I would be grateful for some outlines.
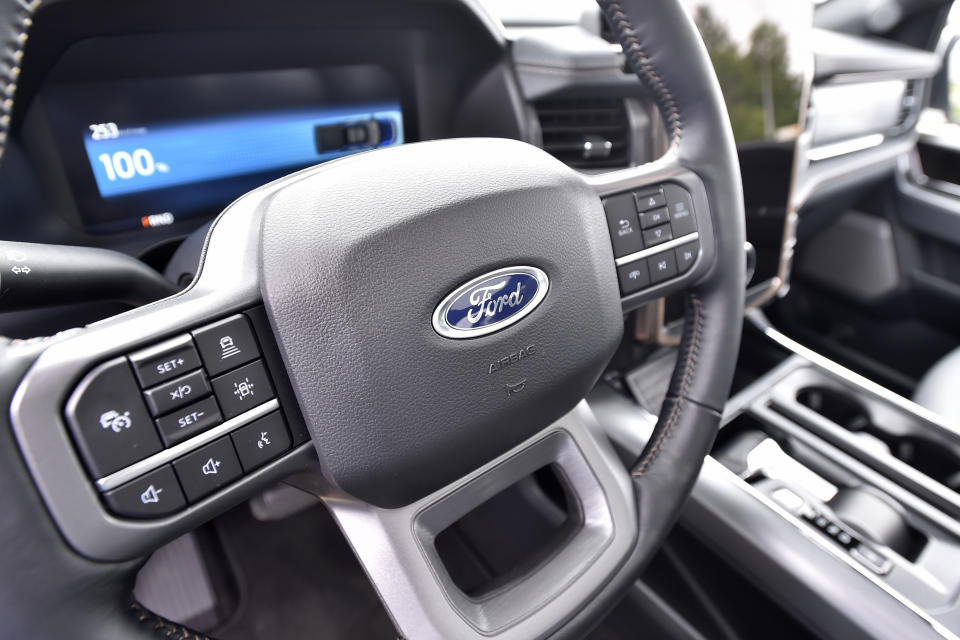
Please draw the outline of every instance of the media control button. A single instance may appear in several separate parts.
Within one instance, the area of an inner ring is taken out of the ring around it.
[[[196,450],[173,462],[173,466],[189,502],[195,502],[242,476],[241,466],[229,437],[224,437]]]
[[[658,283],[664,281],[677,275],[677,264],[673,251],[668,251],[653,256],[648,259],[649,265],[650,276],[653,283]]]
[[[622,295],[629,295],[651,284],[646,260],[642,259],[618,267],[618,276]]]
[[[652,247],[674,239],[669,225],[665,224],[660,226],[649,229],[643,231],[643,237],[647,247]]]
[[[160,418],[155,422],[167,447],[173,446],[222,422],[222,418],[217,403],[212,396],[198,402],[179,409],[170,414]]]
[[[279,456],[290,447],[291,441],[282,416],[278,410],[245,426],[231,434],[232,439],[244,471],[248,472]]]
[[[163,414],[210,394],[211,390],[206,377],[201,369],[148,390],[143,393],[151,412],[155,416]]]
[[[656,191],[636,194],[636,205],[638,211],[643,212],[662,207],[665,207],[666,203],[665,197],[661,190],[657,189]]]
[[[138,518],[148,518],[164,516],[176,512],[186,506],[186,501],[172,469],[168,464],[104,494],[104,499],[111,510],[120,515]]]
[[[628,193],[615,196],[605,199],[603,203],[606,214],[609,231],[611,238],[615,257],[618,258],[643,250],[639,221],[635,206],[633,195]]]
[[[172,379],[201,366],[201,362],[190,336],[183,335],[129,355],[130,359],[142,387],[150,387],[162,382]]]
[[[197,344],[203,361],[210,376],[214,376],[244,364],[260,357],[259,349],[248,321],[244,315],[237,315],[192,332]]]
[[[66,416],[75,441],[93,478],[101,478],[159,451],[163,448],[147,409],[126,358],[120,357],[98,366],[82,380],[67,403]]]
[[[275,394],[268,375],[262,361],[256,361],[211,380],[214,392],[225,419],[229,419],[273,398]]]
[[[699,252],[699,243],[694,241],[680,246],[675,249],[677,263],[679,272],[683,273],[690,269],[696,260]]]

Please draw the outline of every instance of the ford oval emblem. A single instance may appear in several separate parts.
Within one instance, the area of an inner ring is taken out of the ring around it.
[[[443,299],[433,314],[433,327],[440,335],[455,339],[473,338],[501,330],[517,322],[532,312],[547,295],[549,283],[546,273],[538,268],[526,266],[515,266],[501,269],[485,274],[462,285]]]

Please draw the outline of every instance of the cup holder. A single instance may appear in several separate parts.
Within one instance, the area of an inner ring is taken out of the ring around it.
[[[953,490],[960,492],[960,455],[953,446],[922,434],[896,433],[875,423],[866,407],[850,395],[832,388],[819,386],[810,386],[800,390],[796,396],[798,403],[812,410],[838,425],[854,433],[865,434],[883,443],[892,455]]]

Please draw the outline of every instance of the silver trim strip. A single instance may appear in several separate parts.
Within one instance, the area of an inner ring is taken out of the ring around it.
[[[637,260],[661,253],[691,241],[699,239],[699,232],[694,232],[653,247],[618,258],[615,261],[616,266],[621,266]]]
[[[881,145],[885,140],[884,135],[878,133],[876,134],[870,134],[856,138],[814,147],[807,151],[807,160],[814,162],[869,149]]]
[[[169,462],[243,426],[279,408],[279,403],[278,399],[272,399],[240,415],[230,419],[219,425],[170,448],[164,450],[96,481],[97,488],[102,492],[113,489],[130,481]]]

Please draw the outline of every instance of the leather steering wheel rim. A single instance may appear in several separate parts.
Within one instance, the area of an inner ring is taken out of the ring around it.
[[[631,473],[639,521],[637,541],[631,554],[591,602],[565,622],[551,637],[577,637],[589,629],[609,610],[650,559],[674,523],[714,439],[733,374],[738,351],[744,300],[744,214],[736,149],[720,90],[711,63],[694,24],[678,0],[597,0],[623,46],[629,64],[656,98],[670,137],[670,158],[680,167],[691,170],[702,180],[710,207],[716,256],[708,272],[686,292],[684,331],[677,364],[659,420],[650,441]],[[0,502],[5,508],[0,520],[2,616],[7,632],[20,635],[68,635],[79,638],[173,637],[174,633],[190,633],[140,610],[131,612],[130,594],[140,561],[104,564],[83,558],[69,547],[49,515],[20,454],[6,411],[2,417]],[[10,406],[19,382],[46,345],[0,343],[0,398]],[[8,1],[4,6],[4,23],[19,25],[2,33],[6,51],[18,52],[34,5]]]

